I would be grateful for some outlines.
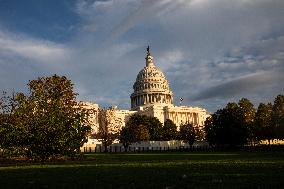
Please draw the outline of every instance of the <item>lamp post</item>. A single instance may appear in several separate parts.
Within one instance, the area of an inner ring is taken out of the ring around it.
[[[184,100],[182,97],[178,100],[180,100],[180,107],[182,104],[183,99]]]

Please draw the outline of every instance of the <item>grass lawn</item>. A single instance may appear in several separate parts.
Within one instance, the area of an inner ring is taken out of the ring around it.
[[[210,152],[174,153],[162,153],[112,154],[88,154],[86,161],[58,163],[51,163],[44,165],[22,165],[18,166],[14,165],[0,167],[0,188],[102,188],[166,188],[170,189],[179,188],[284,188],[284,152],[278,151],[276,152],[220,152],[222,153]]]

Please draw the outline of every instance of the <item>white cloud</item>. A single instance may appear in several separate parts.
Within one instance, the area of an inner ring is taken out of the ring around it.
[[[0,31],[0,50],[6,54],[6,55],[11,54],[8,56],[20,56],[24,58],[31,59],[38,62],[43,62],[52,64],[52,63],[61,61],[69,55],[69,49],[68,49],[62,45],[51,42],[50,41],[33,39],[28,37],[16,35],[12,36],[4,33]]]

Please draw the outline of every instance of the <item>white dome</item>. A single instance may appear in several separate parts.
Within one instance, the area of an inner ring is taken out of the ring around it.
[[[136,81],[133,86],[134,92],[142,92],[145,90],[149,91],[147,92],[155,91],[159,91],[163,92],[166,91],[170,92],[169,84],[164,75],[158,68],[154,67],[144,67],[138,74],[136,80]]]
[[[170,89],[169,84],[164,75],[154,64],[153,62],[153,58],[149,52],[148,51],[146,58],[146,65],[138,74],[135,82],[133,86],[134,91],[131,96],[131,108],[134,110],[138,108],[140,106],[146,106],[150,104],[172,104],[173,102],[173,94],[171,90]]]

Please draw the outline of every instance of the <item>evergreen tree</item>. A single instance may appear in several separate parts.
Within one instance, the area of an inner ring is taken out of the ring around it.
[[[169,141],[169,140],[173,140],[177,139],[177,127],[173,121],[169,119],[168,119],[164,122],[164,126],[162,128],[162,140]]]
[[[126,151],[127,151],[127,149],[131,143],[135,142],[135,135],[134,131],[132,127],[123,127],[120,132],[119,137],[120,143],[122,143]]]
[[[253,104],[247,99],[246,98],[242,98],[239,102],[238,104],[239,108],[239,118],[241,126],[241,127],[246,128],[247,128],[247,133],[248,141],[252,144],[254,144],[257,140],[255,124],[254,125],[255,113],[256,111]]]
[[[188,143],[190,145],[191,149],[194,142],[195,142],[197,137],[196,134],[195,130],[192,124],[184,124],[186,125],[181,125],[180,128],[180,132],[179,130],[180,135],[180,139]]]
[[[205,123],[206,138],[210,144],[223,145],[235,146],[239,145],[243,145],[247,142],[247,138],[248,128],[246,125],[242,124],[241,117],[240,109],[237,103],[228,103],[226,107],[222,109],[216,111],[212,116],[212,117],[207,119]]]
[[[274,126],[276,130],[278,140],[279,139],[284,139],[284,95],[279,95],[275,98],[274,103],[272,109],[272,121]]]
[[[260,103],[257,110],[255,118],[255,126],[258,140],[268,140],[270,145],[271,139],[272,141],[275,137],[276,139],[276,131],[274,125],[272,124],[272,120],[271,116],[272,112],[272,106],[269,102],[268,104]]]

